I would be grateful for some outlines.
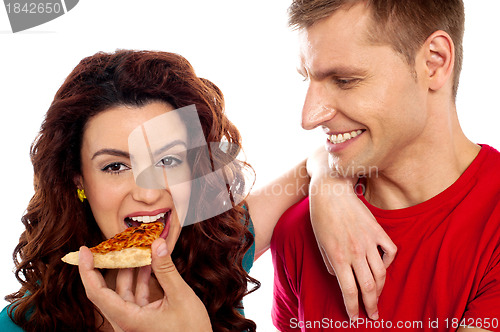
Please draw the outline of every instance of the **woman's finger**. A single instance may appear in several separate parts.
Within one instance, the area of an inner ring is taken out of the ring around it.
[[[126,301],[131,302],[135,302],[134,289],[134,274],[135,272],[133,268],[127,269],[120,269],[117,274],[116,281],[116,293],[122,297]]]
[[[135,300],[137,305],[141,306],[145,306],[149,304],[149,294],[150,296],[149,287],[149,282],[151,278],[151,265],[145,266],[140,268],[137,276],[137,280],[135,292]]]
[[[113,308],[119,308],[118,312],[131,312],[131,308],[128,303],[123,300],[117,293],[107,287],[105,280],[98,270],[94,269],[93,258],[92,254],[87,247],[82,247],[80,250],[80,254],[79,271],[87,296],[103,313],[106,317]]]
[[[79,263],[78,267],[80,275],[88,296],[93,296],[94,292],[107,287],[106,283],[100,272],[94,269],[94,265],[93,256],[88,247],[82,246],[79,252]]]

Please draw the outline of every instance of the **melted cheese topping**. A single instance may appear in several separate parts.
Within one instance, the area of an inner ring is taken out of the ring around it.
[[[155,240],[159,238],[164,228],[164,224],[161,222],[155,222],[153,223],[148,223],[135,227],[130,227],[111,238],[90,249],[92,253],[99,253],[103,254],[128,248],[149,248]]]

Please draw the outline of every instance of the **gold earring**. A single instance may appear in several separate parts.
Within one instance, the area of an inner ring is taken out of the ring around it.
[[[85,194],[84,189],[79,189],[78,187],[77,192],[77,194],[80,201],[82,202],[87,198]]]

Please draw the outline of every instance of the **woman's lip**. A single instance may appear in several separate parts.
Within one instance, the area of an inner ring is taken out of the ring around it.
[[[169,212],[168,217],[165,221],[164,229],[160,235],[161,238],[166,239],[168,235],[170,226],[171,217],[172,213],[170,213]]]
[[[159,209],[152,211],[141,211],[135,212],[125,216],[125,218],[129,218],[143,216],[155,216],[161,213],[168,213],[166,212],[173,210],[170,208],[162,208],[164,209]]]

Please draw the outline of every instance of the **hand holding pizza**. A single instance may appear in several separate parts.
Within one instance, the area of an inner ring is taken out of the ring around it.
[[[80,248],[80,257],[79,272],[88,297],[100,310],[116,331],[178,331],[182,330],[197,331],[212,331],[209,317],[204,305],[191,288],[185,282],[178,272],[172,260],[164,239],[160,238],[154,241],[152,245],[152,268],[155,275],[164,292],[163,298],[149,304],[148,299],[149,291],[148,282],[150,278],[151,266],[141,267],[137,277],[134,294],[133,269],[120,270],[115,291],[108,288],[104,279],[99,271],[94,268],[93,256],[89,249],[85,247]]]

